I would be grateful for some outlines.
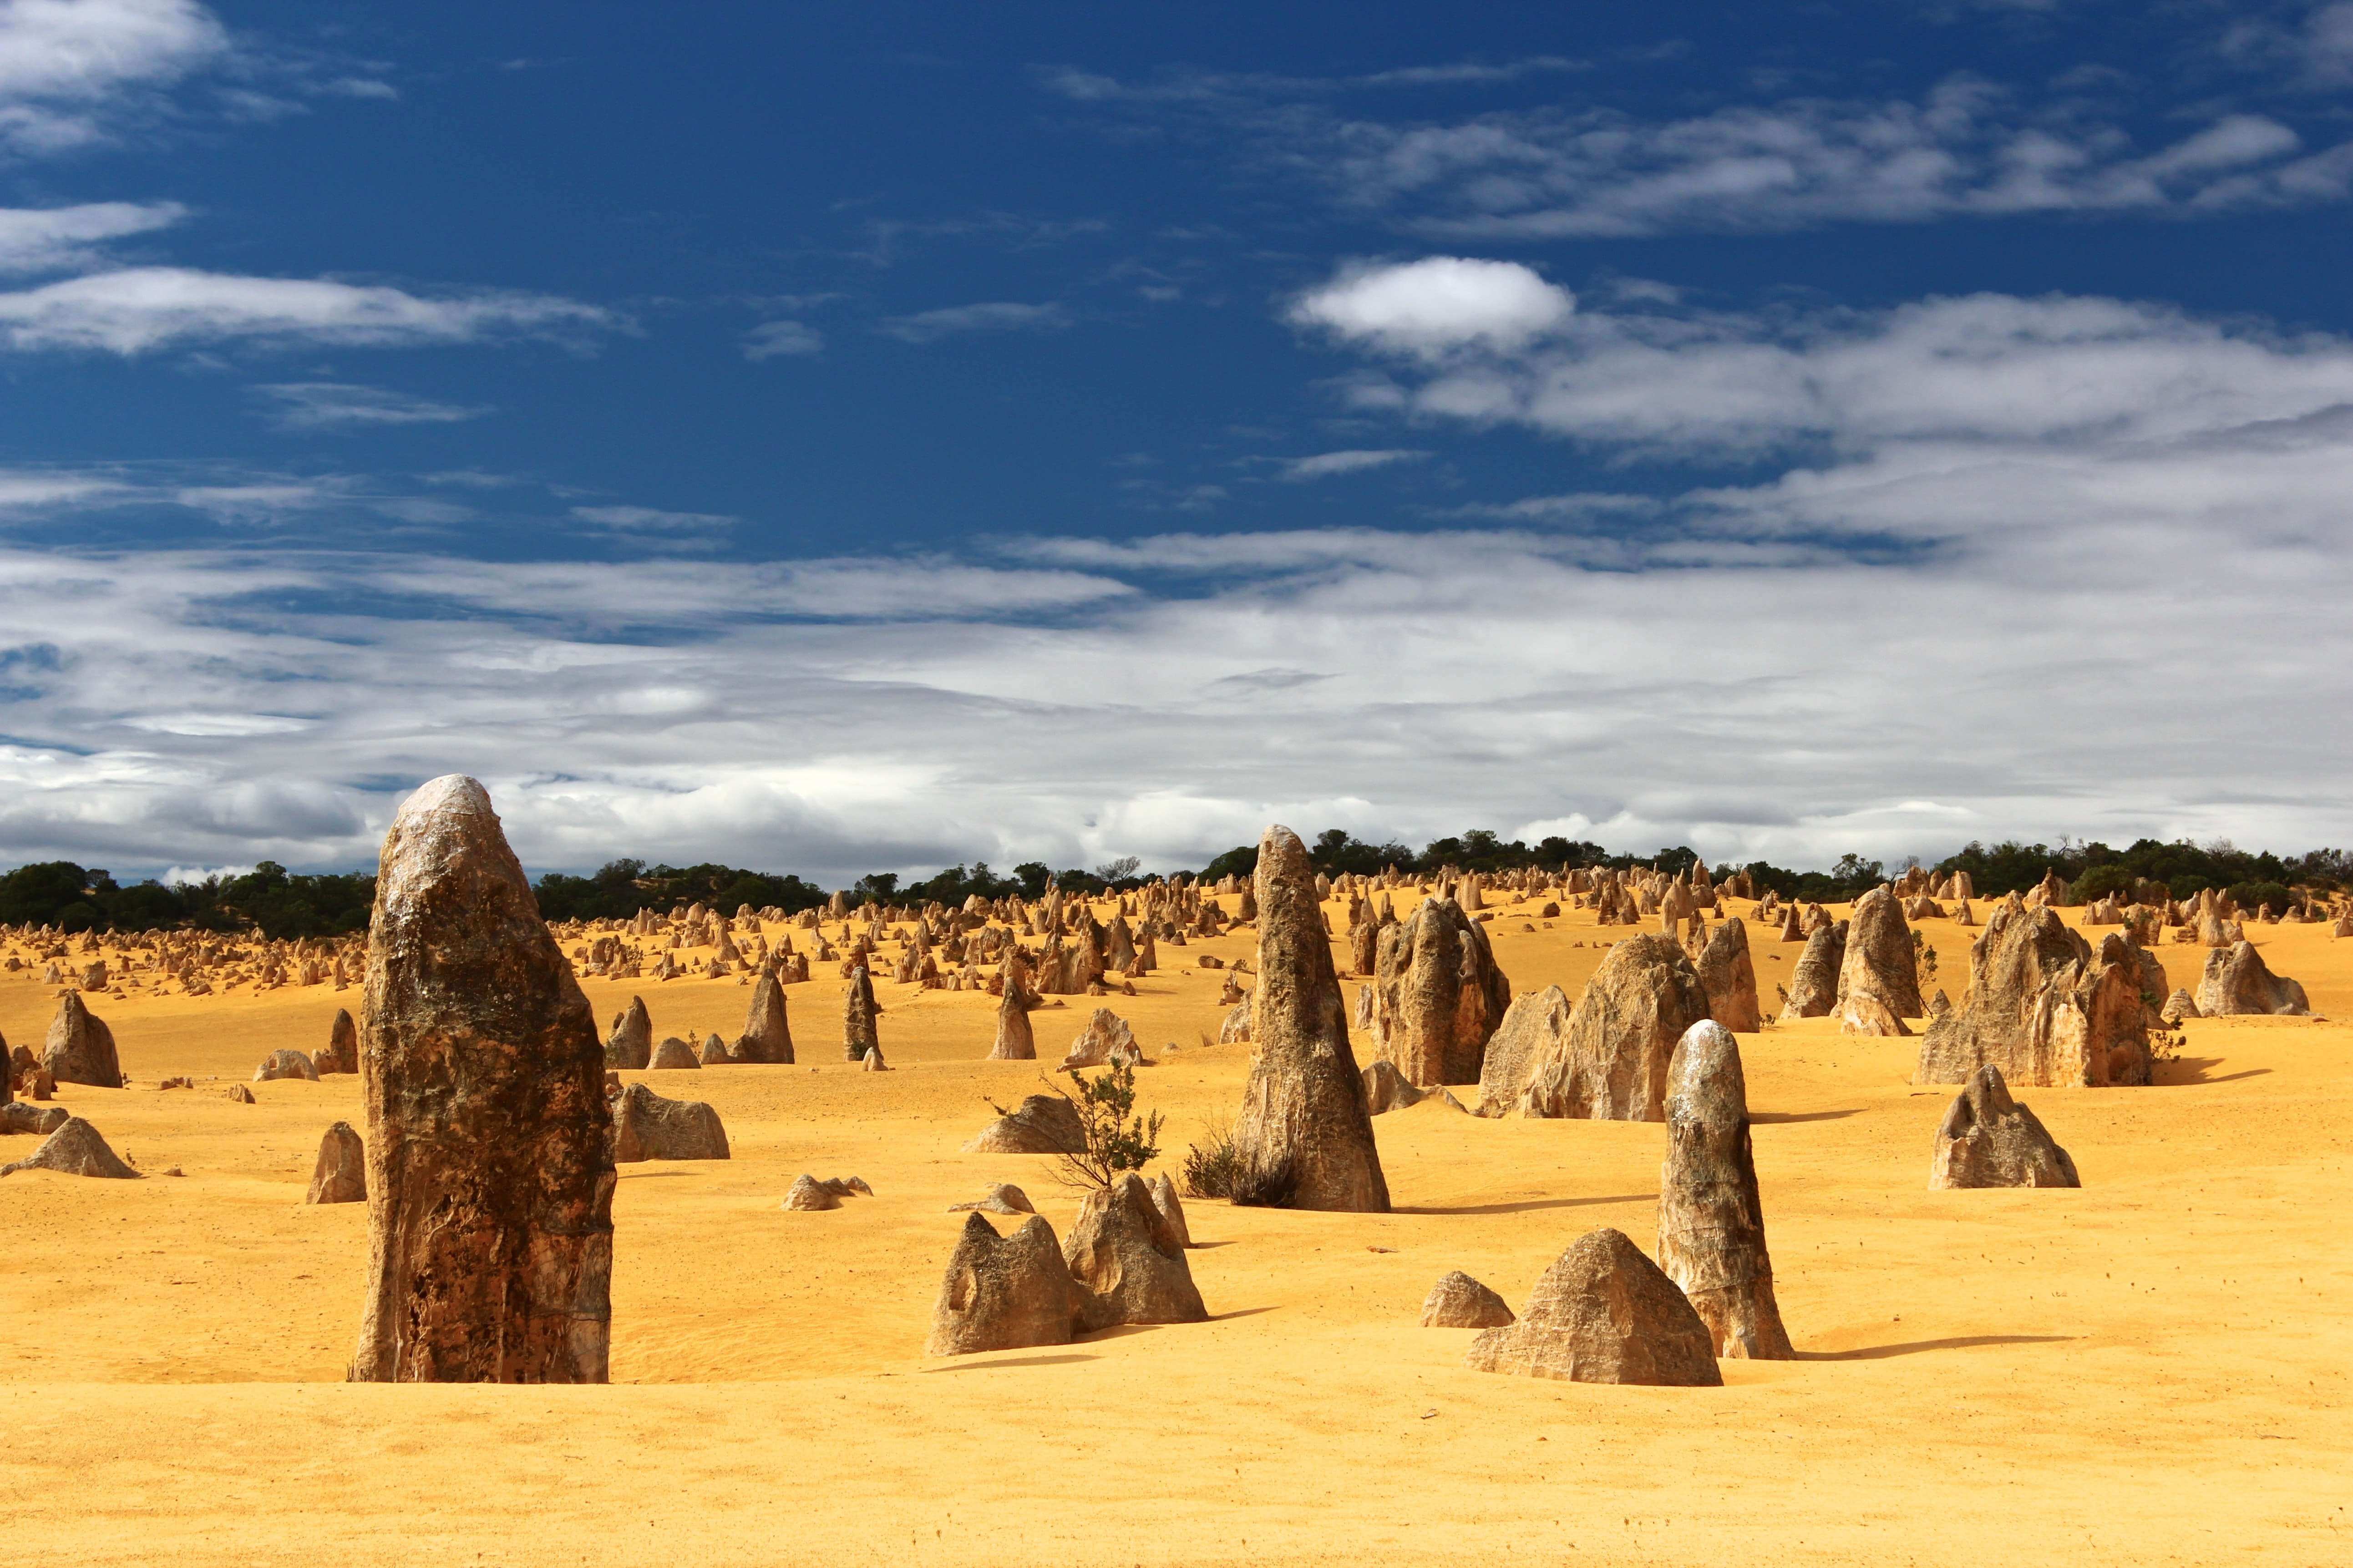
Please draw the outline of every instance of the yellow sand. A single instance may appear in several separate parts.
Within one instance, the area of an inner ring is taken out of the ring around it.
[[[365,1210],[301,1203],[322,1128],[362,1117],[357,1079],[257,1085],[254,1107],[219,1094],[279,1046],[314,1049],[356,992],[98,1000],[139,1088],[58,1093],[154,1178],[132,1184],[24,1173],[0,1183],[0,1471],[15,1563],[2333,1563],[2353,1561],[2353,1250],[2343,1219],[2353,1182],[2353,1028],[2303,1020],[2198,1021],[2157,1089],[2025,1094],[2084,1173],[2084,1191],[1927,1192],[1931,1134],[1952,1094],[1908,1085],[1915,1041],[1843,1038],[1819,1021],[1743,1037],[1768,1232],[1796,1363],[1725,1363],[1722,1390],[1602,1388],[1469,1373],[1462,1331],[1418,1328],[1419,1303],[1440,1273],[1461,1267],[1517,1302],[1546,1263],[1588,1226],[1611,1224],[1652,1247],[1662,1127],[1473,1119],[1429,1104],[1375,1121],[1398,1214],[1359,1217],[1190,1205],[1193,1271],[1216,1320],[943,1363],[919,1353],[961,1200],[1012,1179],[1061,1231],[1076,1206],[1041,1158],[961,1155],[959,1144],[1051,1064],[987,1063],[994,1000],[881,984],[888,1075],[839,1062],[839,977],[787,990],[802,1066],[645,1074],[661,1091],[714,1102],[735,1148],[732,1163],[624,1166],[617,1198],[612,1387],[353,1387],[338,1381],[359,1320]],[[1115,1005],[1161,1061],[1140,1076],[1149,1102],[1169,1112],[1169,1155],[1239,1095],[1248,1047],[1201,1048],[1221,979],[1190,960],[1248,955],[1248,936],[1160,950],[1167,968]],[[1581,911],[1532,932],[1510,908],[1490,928],[1514,989],[1581,984],[1601,955]],[[590,983],[601,1017],[644,994],[660,1034],[738,1030],[749,992],[734,982]],[[2353,948],[2315,925],[2257,930],[2271,965],[2303,981],[2317,1012],[2353,1017]],[[25,973],[0,978],[0,1030],[37,1048],[56,993]],[[777,1207],[797,1173],[864,1176],[878,1194],[819,1215]],[[1959,997],[1970,932],[1928,921],[1942,986]],[[1799,949],[1751,930],[1767,1009]],[[1035,1015],[1041,1057],[1058,1057],[1092,1002]],[[2202,948],[2160,948],[2174,984],[2194,984]],[[219,1077],[191,1092],[153,1087],[175,1073]]]

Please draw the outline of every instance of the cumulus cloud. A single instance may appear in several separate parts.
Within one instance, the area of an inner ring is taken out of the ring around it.
[[[480,291],[427,296],[384,285],[364,286],[329,280],[250,277],[165,267],[145,267],[97,273],[0,295],[0,343],[13,350],[101,352],[131,356],[167,348],[232,342],[277,347],[305,343],[355,347],[412,347],[533,335],[575,342],[624,323],[602,308],[547,295],[506,291]]]
[[[909,343],[923,344],[956,334],[973,332],[1062,330],[1072,322],[1069,310],[1058,303],[982,302],[884,319],[880,331]]]
[[[1319,454],[1285,462],[1279,472],[1283,481],[1303,482],[1425,459],[1430,455],[1422,450],[1393,448],[1389,449],[1349,449]]]
[[[51,208],[0,208],[0,275],[24,275],[80,269],[100,264],[105,242],[172,226],[185,217],[185,208],[174,202],[144,204],[111,202]]]
[[[1520,263],[1439,256],[1401,264],[1356,263],[1344,267],[1333,279],[1296,299],[1287,313],[1291,322],[1390,350],[1430,356],[1472,345],[1501,350],[1516,349],[1567,322],[1575,309],[1575,297]]]
[[[259,385],[251,390],[267,404],[272,420],[283,428],[301,430],[464,422],[495,412],[488,406],[452,405],[382,388],[343,383],[302,383]]]

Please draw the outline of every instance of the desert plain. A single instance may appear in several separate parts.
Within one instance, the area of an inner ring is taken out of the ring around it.
[[[733,1158],[622,1165],[616,1195],[609,1386],[347,1384],[367,1267],[367,1205],[303,1202],[322,1131],[363,1117],[359,1077],[250,1083],[252,1105],[225,1096],[276,1048],[317,1049],[360,987],[94,995],[132,1087],[57,1089],[146,1179],[106,1182],[36,1171],[0,1179],[0,1452],[14,1562],[32,1563],[2320,1563],[2353,1560],[2353,942],[2293,922],[2247,928],[2272,971],[2302,982],[2316,1017],[2191,1018],[2149,1088],[2018,1089],[2082,1172],[2081,1189],[1928,1190],[1931,1145],[1956,1089],[1912,1083],[1919,1040],[1841,1035],[1836,1016],[1775,1024],[1739,1037],[1774,1282],[1798,1360],[1722,1362],[1722,1388],[1609,1386],[1492,1375],[1463,1365],[1472,1331],[1419,1326],[1430,1284],[1462,1268],[1516,1305],[1564,1247],[1600,1225],[1653,1248],[1666,1128],[1651,1122],[1473,1117],[1433,1100],[1373,1120],[1395,1213],[1314,1214],[1188,1199],[1189,1260],[1209,1321],[1106,1330],[1065,1345],[939,1360],[922,1352],[963,1203],[1013,1181],[1062,1235],[1079,1204],[1046,1156],[962,1152],[999,1104],[1035,1090],[1094,1005],[1113,1006],[1145,1047],[1139,1105],[1166,1115],[1159,1172],[1238,1103],[1252,1047],[1216,1044],[1227,965],[1253,957],[1250,930],[1168,948],[1132,996],[1053,998],[1032,1016],[1039,1061],[989,1061],[997,998],[876,981],[887,1074],[839,1060],[844,983],[830,964],[786,991],[800,1064],[623,1074],[718,1109]],[[1624,930],[1502,896],[1486,929],[1514,994],[1557,984],[1573,998]],[[742,977],[582,981],[602,1024],[642,995],[659,1037],[734,1033],[752,993]],[[60,995],[35,965],[0,976],[0,1033],[37,1048]],[[863,1177],[875,1194],[819,1214],[779,1207],[798,1174]],[[1974,931],[1931,918],[1915,922],[1959,1002]],[[1751,924],[1757,986],[1768,1011],[1802,949]],[[2172,985],[2195,987],[2205,947],[2154,946]],[[37,1138],[0,1139],[0,1162],[24,1158]]]

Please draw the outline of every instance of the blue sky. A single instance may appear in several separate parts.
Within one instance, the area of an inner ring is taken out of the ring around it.
[[[365,863],[403,791],[453,768],[484,777],[533,866],[578,869],[616,855],[722,859],[832,878],[966,859],[1192,864],[1275,820],[1415,840],[1474,826],[1797,864],[1943,852],[1973,837],[2223,837],[2289,849],[2345,841],[2347,508],[2353,492],[2353,4],[1657,5],[1651,7],[196,5],[193,0],[0,0],[0,860],[66,856],[114,869]]]

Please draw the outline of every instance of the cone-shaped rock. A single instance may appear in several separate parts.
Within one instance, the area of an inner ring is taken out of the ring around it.
[[[1253,878],[1259,916],[1258,968],[1261,979],[1251,1004],[1250,1032],[1256,1047],[1233,1141],[1239,1162],[1238,1201],[1315,1210],[1388,1212],[1389,1198],[1366,1106],[1363,1083],[1347,1037],[1345,1007],[1314,887],[1314,870],[1301,842],[1290,829],[1277,826],[1265,832]]]
[[[1524,1115],[1653,1121],[1664,1120],[1669,1068],[1676,1045],[1691,1026],[1709,1016],[1706,993],[1680,942],[1661,933],[1646,933],[1620,941],[1611,949],[1571,1012],[1567,1030],[1548,1054],[1532,1064],[1519,1103]]]
[[[2305,989],[2295,980],[2273,974],[2253,944],[2243,941],[2210,952],[2195,1000],[2201,1015],[2210,1017],[2245,1015],[2307,1015],[2310,1010]]]
[[[70,1117],[26,1158],[0,1167],[0,1177],[26,1170],[46,1170],[65,1174],[117,1179],[136,1179],[141,1174],[119,1158],[92,1124],[79,1117]]]
[[[339,1008],[331,1027],[331,1037],[328,1045],[313,1060],[318,1073],[357,1073],[359,1069],[359,1046],[356,1024],[347,1009]]]
[[[1424,1092],[1409,1082],[1394,1062],[1385,1058],[1373,1061],[1362,1071],[1368,1113],[1376,1116],[1418,1104],[1424,1097]]]
[[[1487,1047],[1482,1072],[1478,1114],[1483,1117],[1501,1117],[1515,1110],[1534,1064],[1563,1053],[1572,1010],[1569,999],[1558,985],[1516,998]]]
[[[1375,1018],[1379,1057],[1395,1062],[1409,1082],[1421,1088],[1479,1082],[1484,1048],[1512,1001],[1508,982],[1494,963],[1485,930],[1451,899],[1426,900],[1409,921],[1381,929],[1377,951]]]
[[[968,1216],[948,1265],[934,1308],[925,1355],[945,1356],[1066,1343],[1074,1336],[1080,1297],[1049,1222],[1034,1215],[1002,1237],[976,1212]]]
[[[989,1059],[1005,1060],[1027,1060],[1036,1058],[1034,1033],[1029,1013],[1030,999],[1017,972],[1018,966],[1009,963],[997,1013],[996,1035]]]
[[[654,1069],[701,1068],[702,1063],[694,1047],[688,1042],[674,1037],[667,1037],[653,1049],[649,1065]]]
[[[1782,1021],[1828,1016],[1837,1004],[1841,969],[1843,965],[1849,926],[1847,921],[1819,924],[1806,939],[1806,945],[1795,964],[1785,1006],[1780,1015]]]
[[[370,933],[362,1044],[371,1232],[370,1284],[352,1377],[358,1382],[601,1383],[607,1381],[614,1179],[601,1047],[589,1005],[547,927],[483,788],[472,779],[450,774],[424,784],[400,809],[382,849]]]
[[[305,1202],[315,1205],[362,1202],[366,1198],[364,1147],[360,1134],[346,1121],[337,1121],[323,1134]]]
[[[281,1048],[271,1053],[258,1068],[253,1079],[256,1082],[295,1079],[317,1081],[319,1074],[315,1065],[304,1052],[290,1048]]]
[[[781,1206],[784,1210],[814,1212],[834,1210],[842,1207],[842,1195],[828,1184],[805,1173],[796,1179]]]
[[[41,1064],[58,1082],[115,1089],[124,1087],[114,1040],[108,1025],[89,1011],[79,991],[67,991],[60,999],[58,1011],[47,1031]]]
[[[796,1061],[783,988],[773,971],[762,970],[755,980],[744,1027],[729,1052],[733,1062],[746,1064],[789,1065]]]
[[[630,1083],[614,1100],[614,1158],[617,1163],[653,1160],[724,1160],[730,1158],[729,1145],[718,1111],[708,1103],[666,1099],[641,1083]]]
[[[1754,968],[1744,922],[1735,916],[1717,924],[1694,964],[1709,1000],[1711,1016],[1725,1028],[1737,1032],[1755,1032],[1762,1027]]]
[[[878,1018],[879,1014],[867,968],[861,964],[854,968],[846,990],[844,1008],[844,1059],[852,1062],[861,1061],[868,1049],[879,1045]]]
[[[1188,1247],[1192,1245],[1189,1235],[1189,1228],[1176,1185],[1165,1171],[1155,1176],[1148,1185],[1150,1196],[1181,1247]]]
[[[1900,899],[1886,886],[1872,889],[1857,901],[1849,927],[1840,978],[1840,998],[1842,1005],[1851,998],[1867,998],[1880,1005],[1886,1014],[1898,1020],[1926,1016],[1918,986],[1916,954]]]
[[[605,1047],[605,1065],[609,1068],[637,1070],[648,1068],[651,1062],[653,1041],[649,1014],[641,997],[633,995],[629,1007],[616,1017]]]
[[[1947,1111],[1937,1131],[1929,1184],[1931,1189],[2018,1186],[2037,1187],[2079,1187],[2081,1184],[2072,1158],[2054,1141],[2031,1110],[2012,1098],[2000,1068],[1990,1063],[1977,1069]]]
[[[1658,1260],[1711,1331],[1719,1357],[1792,1360],[1794,1353],[1778,1314],[1763,1226],[1738,1046],[1730,1030],[1712,1020],[1693,1026],[1673,1054],[1667,1112],[1670,1142],[1662,1179]]]
[[[1426,1299],[1419,1321],[1423,1327],[1486,1329],[1508,1325],[1514,1321],[1514,1315],[1499,1294],[1462,1271],[1456,1270],[1440,1277]]]
[[[1476,1370],[1588,1383],[1714,1387],[1722,1384],[1709,1330],[1678,1287],[1621,1232],[1604,1227],[1588,1233],[1569,1247],[1538,1280],[1516,1322],[1479,1333],[1466,1352],[1466,1364]]]
[[[1189,1272],[1183,1240],[1160,1210],[1144,1179],[1133,1171],[1122,1173],[1110,1187],[1088,1190],[1061,1250],[1071,1278],[1085,1289],[1081,1305],[1082,1323],[1090,1331],[1116,1325],[1203,1321],[1208,1316]]]
[[[2023,1085],[2086,1087],[2148,1082],[2151,1064],[2147,1046],[2147,1008],[2141,998],[2152,961],[2118,932],[2105,936],[2098,953],[2050,907],[2030,906],[2014,893],[1995,907],[1971,947],[1971,983],[1965,1005],[1933,1020],[1923,1040],[1915,1082],[1966,1083],[1981,1065],[1999,1066],[2006,1081]]]

